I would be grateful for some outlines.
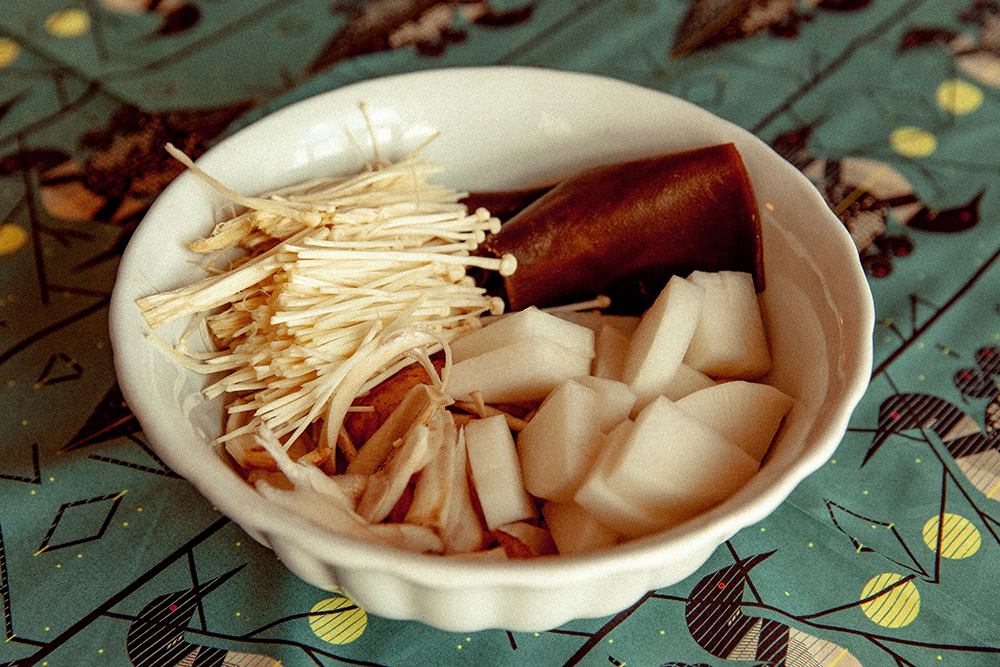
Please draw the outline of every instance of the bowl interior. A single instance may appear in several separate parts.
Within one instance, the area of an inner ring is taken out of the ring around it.
[[[413,578],[427,577],[457,585],[466,577],[531,582],[557,571],[564,577],[619,566],[624,553],[633,567],[662,562],[696,545],[713,547],[774,510],[801,479],[821,465],[834,451],[869,380],[874,315],[869,291],[849,236],[805,177],[752,135],[686,102],[661,93],[594,76],[517,68],[436,70],[366,82],[326,93],[278,111],[220,143],[197,162],[202,168],[236,191],[253,194],[312,176],[355,172],[364,164],[357,145],[374,150],[359,104],[367,103],[379,149],[388,157],[400,157],[439,132],[425,155],[447,167],[440,181],[468,191],[500,191],[550,183],[587,166],[684,150],[717,143],[734,142],[744,158],[764,219],[766,282],[763,305],[776,365],[771,381],[798,400],[760,474],[732,500],[674,530],[595,555],[540,563],[510,562],[489,569],[348,542],[271,508],[224,464],[209,445],[221,428],[222,401],[205,402],[198,393],[209,380],[181,368],[144,338],[149,331],[134,303],[135,298],[188,283],[204,275],[185,244],[208,233],[225,201],[192,174],[184,173],[161,195],[135,233],[122,260],[111,306],[111,334],[121,389],[155,449],[172,468],[192,482],[212,503],[262,541],[278,533],[309,536],[315,553],[337,552],[336,559],[394,568]],[[155,333],[173,343],[190,322],[178,322]]]

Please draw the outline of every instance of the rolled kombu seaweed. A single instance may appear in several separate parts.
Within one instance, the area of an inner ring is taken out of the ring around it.
[[[586,300],[603,293],[612,298],[612,312],[638,314],[648,308],[672,274],[686,276],[692,271],[736,270],[751,273],[758,291],[764,289],[760,216],[749,178],[737,148],[730,143],[685,152],[593,168],[560,182],[511,217],[498,233],[486,239],[484,248],[498,257],[507,252],[518,258],[517,272],[503,280],[509,307],[514,311],[531,305],[544,307]]]

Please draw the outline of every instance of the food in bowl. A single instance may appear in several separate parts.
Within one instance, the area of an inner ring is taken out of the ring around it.
[[[793,400],[779,390],[758,382],[772,367],[755,288],[763,283],[758,206],[738,151],[731,143],[589,169],[562,181],[503,224],[481,207],[469,213],[460,193],[431,182],[438,168],[415,151],[396,163],[377,159],[354,177],[309,180],[255,198],[233,192],[168,143],[166,150],[241,209],[189,247],[202,254],[245,250],[196,283],[136,300],[152,330],[190,314],[218,348],[206,353],[152,339],[191,371],[224,376],[203,390],[207,398],[228,394],[226,427],[215,443],[239,473],[267,499],[331,530],[422,553],[463,554],[493,550],[498,557],[538,557],[591,551],[674,527],[730,497],[754,475]],[[594,346],[603,324],[599,310],[592,329],[537,309],[541,304],[576,313],[568,299],[583,297],[633,309],[666,280],[654,301],[617,345]],[[505,304],[465,273],[469,266],[497,272],[504,280],[504,299],[520,309],[482,329],[481,314],[501,315]],[[395,396],[366,432],[345,428],[350,412],[370,408],[363,399],[371,392]],[[496,257],[475,254],[481,244]]]
[[[519,310],[530,305],[545,307],[589,299],[596,294],[609,295],[613,312],[638,314],[646,310],[672,274],[686,276],[693,271],[737,270],[750,274],[758,291],[764,289],[760,215],[753,189],[737,147],[729,142],[629,161],[596,165],[563,180],[514,215],[501,231],[485,239],[484,246],[496,256],[511,252],[518,261],[518,272],[504,278],[505,293],[511,308]]]
[[[154,448],[169,466],[192,482],[220,510],[273,550],[293,573],[322,588],[342,588],[371,614],[422,621],[451,631],[499,627],[514,630],[541,630],[575,618],[607,615],[628,607],[647,591],[674,583],[694,572],[723,540],[770,513],[802,478],[829,458],[868,379],[873,315],[864,277],[845,231],[806,180],[757,139],[691,105],[662,94],[598,77],[516,68],[435,71],[361,83],[293,105],[241,131],[202,157],[199,166],[240,192],[262,192],[324,172],[346,173],[358,169],[355,147],[343,139],[343,126],[365,133],[356,102],[368,99],[381,146],[401,157],[439,130],[441,135],[427,150],[428,158],[448,166],[442,180],[471,192],[500,192],[533,188],[558,181],[582,168],[732,142],[740,149],[760,204],[767,289],[759,296],[773,361],[770,382],[796,400],[759,473],[733,497],[676,528],[584,555],[490,561],[413,554],[361,540],[341,537],[267,502],[204,445],[220,435],[223,410],[220,398],[205,403],[200,392],[211,380],[181,369],[165,355],[151,354],[142,334],[149,331],[133,303],[138,296],[191,283],[199,274],[185,243],[209,232],[205,225],[226,202],[197,179],[183,174],[159,199],[137,231],[122,261],[112,306],[112,337],[122,390]],[[177,341],[189,323],[177,321],[157,333]],[[502,110],[491,102],[497,90],[505,90]]]

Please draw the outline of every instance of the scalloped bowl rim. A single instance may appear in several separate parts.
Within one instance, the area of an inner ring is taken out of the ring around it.
[[[362,165],[356,149],[335,137],[345,127],[364,144],[367,130],[357,104],[368,104],[380,145],[389,152],[404,153],[439,129],[443,133],[427,148],[427,156],[449,166],[442,179],[462,188],[503,190],[550,182],[579,168],[581,164],[685,149],[732,140],[742,152],[755,187],[793,193],[813,217],[826,259],[813,252],[809,261],[848,260],[843,264],[823,267],[837,272],[835,289],[849,312],[841,332],[841,380],[837,401],[825,407],[818,423],[809,431],[810,448],[796,456],[779,475],[752,481],[740,494],[703,515],[669,531],[589,555],[488,563],[408,553],[331,534],[266,502],[234,474],[207,461],[217,457],[205,443],[179,442],[175,412],[167,415],[163,391],[156,395],[149,383],[160,378],[150,370],[151,357],[157,354],[141,336],[146,329],[134,301],[152,291],[151,282],[162,290],[192,279],[190,269],[149,278],[151,256],[163,257],[163,243],[179,244],[208,232],[222,200],[190,173],[181,174],[159,197],[137,229],[122,259],[109,313],[116,368],[122,392],[155,450],[171,468],[195,485],[208,500],[262,542],[283,551],[289,543],[336,568],[357,568],[391,575],[422,589],[521,588],[541,591],[590,582],[626,571],[641,579],[643,570],[659,570],[672,559],[712,550],[741,529],[773,513],[798,484],[831,456],[847,429],[849,418],[866,390],[871,369],[874,310],[866,279],[850,237],[810,181],[752,134],[688,102],[657,91],[600,76],[521,67],[435,69],[360,82],[289,105],[236,132],[205,153],[196,163],[232,188],[250,194],[295,181],[324,168],[347,174]],[[576,617],[602,615],[614,610],[573,609],[542,624],[552,627]],[[175,213],[196,206],[202,219],[177,222]],[[459,120],[460,106],[446,95],[464,95],[463,105],[476,111]],[[684,139],[665,132],[663,123],[685,130]],[[440,619],[418,618],[440,626],[463,627]],[[502,617],[485,621],[490,625],[518,625]],[[649,580],[647,591],[673,583]],[[241,160],[256,165],[256,172],[233,164]],[[513,109],[496,111],[497,96]],[[506,160],[495,167],[482,164],[493,157]]]

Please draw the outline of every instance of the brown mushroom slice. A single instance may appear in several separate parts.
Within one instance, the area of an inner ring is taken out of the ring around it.
[[[384,520],[402,496],[412,477],[434,459],[449,437],[456,438],[456,429],[450,413],[440,403],[432,408],[424,421],[416,423],[408,430],[402,443],[392,451],[379,469],[369,477],[368,484],[357,505],[357,513],[371,523],[378,523]]]
[[[420,364],[414,364],[404,368],[391,377],[372,388],[366,395],[355,400],[353,405],[371,407],[371,411],[351,412],[345,420],[345,427],[353,443],[365,443],[387,419],[413,387],[419,385],[431,385],[432,381],[426,370]],[[439,363],[443,365],[443,360]]]
[[[443,412],[446,429],[444,441],[436,457],[421,472],[416,483],[412,502],[404,522],[426,526],[433,529],[442,539],[445,553],[466,553],[478,550],[483,547],[485,535],[473,506],[467,478],[467,456],[463,433],[456,428],[451,413]]]
[[[752,187],[738,150],[733,144],[721,144],[686,152],[594,168],[559,183],[510,219],[499,232],[487,239],[483,246],[498,257],[510,252],[517,258],[518,270],[504,281],[509,306],[514,311],[532,305],[544,307],[587,300],[597,294],[610,295],[614,313],[640,314],[650,305],[672,274],[685,276],[694,271],[736,270],[752,274],[758,291],[763,289],[762,251],[760,217]]]
[[[316,468],[295,463],[291,465],[301,467],[296,476],[296,484],[287,491],[265,482],[257,483],[257,490],[263,497],[308,520],[338,534],[392,546],[410,551],[440,553],[444,548],[440,538],[428,527],[408,524],[372,524],[366,521],[354,511],[351,501],[332,480]]]
[[[395,448],[406,438],[408,433],[416,424],[428,424],[432,413],[451,403],[451,399],[438,389],[427,384],[419,384],[411,387],[393,411],[374,434],[359,448],[357,454],[347,467],[346,472],[352,474],[374,474],[385,462]]]

